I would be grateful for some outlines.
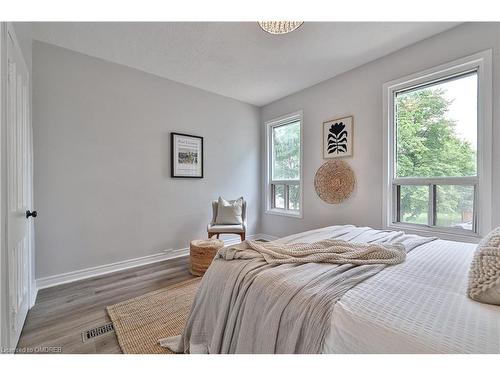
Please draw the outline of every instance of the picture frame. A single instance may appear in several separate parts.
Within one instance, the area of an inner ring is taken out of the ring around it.
[[[203,166],[204,162],[203,143],[203,137],[199,136],[173,132],[171,132],[171,178],[204,178],[204,170]]]
[[[347,116],[345,117],[339,118],[327,121],[323,123],[323,159],[349,157],[353,155],[353,133],[354,123],[353,116]]]

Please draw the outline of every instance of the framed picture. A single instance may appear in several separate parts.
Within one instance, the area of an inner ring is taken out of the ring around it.
[[[203,178],[203,137],[171,132],[171,178]]]
[[[352,146],[353,130],[353,116],[346,117],[332,120],[323,123],[323,158],[335,158],[352,156],[353,152]]]

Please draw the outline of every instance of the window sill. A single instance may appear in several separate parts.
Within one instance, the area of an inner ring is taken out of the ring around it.
[[[450,230],[451,231],[443,230],[440,228],[429,227],[418,225],[395,223],[390,223],[392,224],[386,225],[386,229],[391,230],[396,230],[403,231],[409,234],[414,234],[426,237],[437,237],[444,240],[472,243],[477,243],[481,240],[481,236],[479,234],[471,232],[469,233]]]
[[[267,214],[282,216],[290,217],[295,218],[302,219],[302,212],[300,211],[296,211],[280,209],[268,209],[264,212]]]

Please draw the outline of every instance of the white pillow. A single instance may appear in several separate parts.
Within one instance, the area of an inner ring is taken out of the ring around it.
[[[481,242],[478,246],[472,262],[469,277],[468,295],[473,299],[480,302],[490,304],[500,305],[500,226],[488,234]]]
[[[218,203],[217,215],[216,219],[215,224],[229,225],[230,224],[242,224],[243,222],[242,216],[243,196],[235,200],[226,200],[219,196]]]

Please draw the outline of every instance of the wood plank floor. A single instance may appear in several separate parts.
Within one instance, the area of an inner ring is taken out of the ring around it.
[[[192,278],[188,271],[189,265],[189,257],[181,257],[149,265],[63,285],[45,289],[39,291],[34,307],[29,312],[17,347],[21,350],[50,347],[60,348],[61,353],[121,353],[114,331],[83,343],[82,332],[92,328],[100,326],[110,321],[105,308],[110,305]]]

